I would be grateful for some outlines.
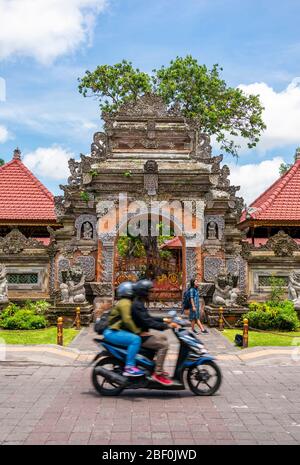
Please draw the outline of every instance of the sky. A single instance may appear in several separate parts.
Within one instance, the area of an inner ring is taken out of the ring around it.
[[[300,1],[294,0],[151,0],[0,0],[0,157],[9,162],[16,145],[21,149],[23,161],[44,184],[56,195],[62,194],[58,184],[65,184],[68,174],[67,162],[70,157],[78,158],[80,153],[89,154],[93,133],[102,129],[99,107],[95,98],[83,98],[78,92],[78,77],[83,76],[86,70],[94,70],[99,64],[113,64],[125,59],[132,61],[133,65],[147,72],[169,63],[172,58],[190,54],[209,67],[216,63],[223,67],[222,76],[230,86],[239,86],[247,93],[259,94],[265,109],[263,117],[267,127],[257,147],[249,151],[242,145],[238,162],[229,156],[224,157],[231,170],[232,184],[241,185],[241,193],[248,205],[278,177],[281,162],[292,162],[296,147],[300,146],[300,38],[299,31]],[[219,154],[218,147],[213,145],[214,156]]]

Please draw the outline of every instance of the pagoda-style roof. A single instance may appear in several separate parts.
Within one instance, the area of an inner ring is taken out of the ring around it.
[[[269,225],[300,224],[300,153],[297,152],[296,161],[288,171],[277,180],[264,192],[243,212],[239,223],[245,225]]]
[[[54,209],[54,198],[52,194],[32,173],[22,162],[20,151],[16,149],[12,160],[0,167],[0,224],[35,224],[48,225],[56,223],[56,217]]]

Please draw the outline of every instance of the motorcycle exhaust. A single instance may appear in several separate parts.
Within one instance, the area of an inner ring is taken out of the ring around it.
[[[127,378],[121,375],[114,372],[108,370],[102,367],[95,367],[94,371],[95,371],[96,374],[101,376],[113,383],[119,384],[120,386],[124,386],[126,385],[128,381]]]

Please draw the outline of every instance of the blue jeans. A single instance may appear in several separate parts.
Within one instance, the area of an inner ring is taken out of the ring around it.
[[[123,346],[128,348],[127,349],[126,366],[136,366],[135,359],[136,355],[140,349],[141,343],[141,338],[137,335],[128,331],[122,330],[115,330],[108,328],[104,330],[103,335],[106,341],[112,343],[110,344],[115,344]]]

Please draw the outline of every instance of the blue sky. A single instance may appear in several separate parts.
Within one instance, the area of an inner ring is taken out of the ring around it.
[[[123,58],[130,59],[138,68],[148,71],[165,64],[178,55],[190,54],[209,66],[218,62],[223,68],[223,76],[230,86],[241,86],[246,91],[259,93],[266,108],[266,120],[268,128],[258,148],[250,152],[242,149],[238,164],[226,158],[231,168],[233,183],[242,185],[242,192],[248,202],[276,178],[281,160],[291,161],[296,147],[300,144],[300,90],[297,79],[300,75],[300,45],[299,30],[300,2],[296,0],[242,0],[67,0],[0,0],[0,76],[6,81],[6,101],[0,101],[0,157],[9,160],[17,144],[22,151],[25,162],[53,193],[59,194],[58,184],[65,182],[67,158],[89,152],[93,133],[102,127],[97,102],[93,99],[85,99],[77,92],[77,77],[83,75],[86,69],[92,70],[99,64],[120,62]]]

